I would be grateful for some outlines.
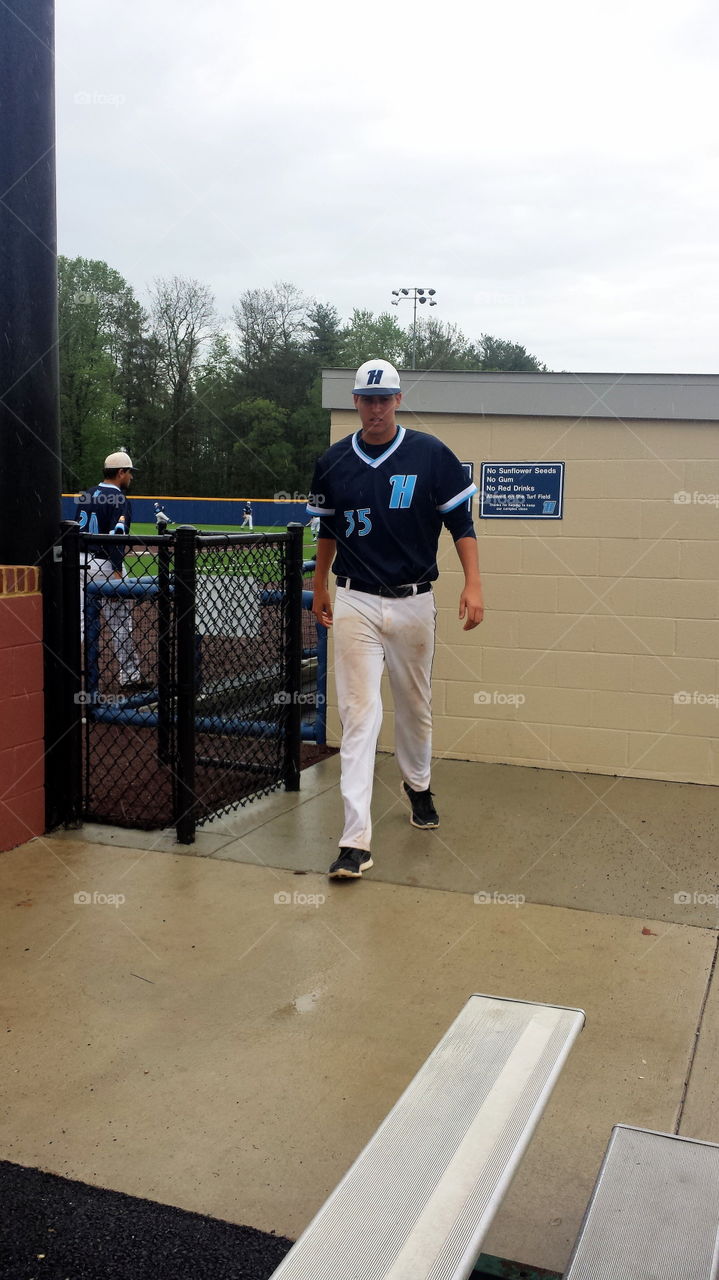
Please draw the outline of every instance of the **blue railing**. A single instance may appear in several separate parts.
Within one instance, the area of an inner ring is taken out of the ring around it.
[[[155,577],[144,576],[106,583],[88,582],[86,588],[86,691],[84,697],[87,715],[96,722],[158,727],[158,712],[149,708],[157,703],[157,690],[147,690],[123,696],[121,702],[105,703],[99,692],[99,652],[102,600],[108,598],[136,598],[146,600],[158,594],[158,583]],[[301,740],[314,742],[319,746],[326,746],[327,638],[327,629],[315,623],[315,644],[303,648],[302,660],[316,658],[313,705],[314,719],[303,720],[301,726]],[[268,721],[252,721],[224,717],[197,717],[196,726],[197,731],[247,734],[255,736],[276,736],[280,731],[279,725]],[[260,593],[261,605],[282,603],[282,591],[267,588]],[[312,591],[302,590],[302,608],[310,613],[312,606]],[[314,571],[315,561],[303,561],[303,574]]]
[[[316,645],[303,651],[303,658],[317,657],[314,704],[315,714],[314,722],[302,722],[302,740],[314,741],[318,746],[326,746],[327,668],[328,630],[315,621]],[[302,594],[303,609],[311,613],[313,592],[305,589]],[[315,568],[315,560],[303,561],[303,575],[313,573]]]

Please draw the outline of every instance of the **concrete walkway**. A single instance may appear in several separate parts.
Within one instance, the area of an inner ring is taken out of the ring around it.
[[[613,1124],[623,1122],[719,1141],[719,1092],[714,1065],[719,1044],[719,997],[713,971],[717,947],[716,788],[439,761],[433,779],[443,826],[435,834],[410,827],[393,758],[379,757],[375,793],[374,869],[359,883],[329,884],[324,873],[334,853],[341,812],[336,757],[303,773],[300,795],[276,794],[202,830],[193,849],[180,849],[171,835],[90,828],[39,839],[0,857],[0,892],[7,1020],[0,1157],[294,1237],[326,1197],[472,992],[580,1006],[588,1020],[485,1247],[487,1252],[560,1271],[564,1267]]]

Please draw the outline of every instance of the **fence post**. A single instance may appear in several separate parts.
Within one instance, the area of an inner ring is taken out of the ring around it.
[[[197,529],[182,525],[175,533],[175,607],[177,686],[177,751],[175,817],[178,843],[189,844],[194,842],[196,823],[196,799],[194,789],[195,757],[195,635],[196,549]]]
[[[62,521],[60,536],[56,544],[61,562],[62,638],[62,696],[60,702],[59,740],[62,744],[62,813],[58,815],[65,825],[79,825],[82,819],[82,723],[83,713],[81,691],[82,652],[80,635],[81,611],[83,607],[79,545],[79,524],[74,521]]]
[[[158,724],[157,755],[159,763],[168,764],[170,760],[170,718],[172,694],[172,613],[170,566],[172,550],[172,534],[158,543]],[[163,533],[167,526],[162,525]]]
[[[303,526],[298,523],[290,523],[287,527],[288,538],[287,549],[285,589],[285,668],[284,689],[287,696],[284,744],[283,779],[286,791],[298,791],[300,786],[301,715],[302,710],[299,698],[301,690],[302,654]]]

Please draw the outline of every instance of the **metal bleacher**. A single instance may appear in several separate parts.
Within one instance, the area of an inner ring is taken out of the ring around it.
[[[716,1280],[719,1273],[719,1145],[619,1124],[614,1129],[563,1280]]]
[[[274,1273],[271,1280],[463,1280],[471,1274],[489,1225],[520,1161],[568,1055],[585,1022],[581,1010],[473,994],[360,1155]]]

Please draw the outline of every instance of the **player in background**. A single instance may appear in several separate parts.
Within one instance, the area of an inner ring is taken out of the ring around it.
[[[250,530],[253,530],[253,516],[252,505],[248,499],[243,506],[243,519],[241,527],[248,526]]]
[[[156,502],[153,504],[154,508],[154,519],[158,532],[164,532],[166,528],[169,524],[174,523],[168,515],[163,510],[159,503]]]
[[[425,830],[440,825],[431,790],[431,671],[435,640],[435,605],[431,583],[438,577],[437,550],[442,525],[451,532],[465,578],[458,609],[466,631],[477,626],[483,619],[483,601],[476,540],[471,513],[471,496],[477,492],[456,455],[436,437],[399,426],[395,415],[401,401],[400,375],[389,362],[376,358],[362,365],[356,375],[353,397],[361,425],[355,433],[331,446],[316,463],[307,512],[320,520],[313,594],[313,615],[322,626],[334,626],[335,675],[342,731],[341,752],[341,790],[344,806],[344,825],[337,858],[328,870],[331,878],[357,878],[371,865],[371,799],[376,746],[382,719],[380,681],[386,664],[395,706],[395,749],[412,825]],[[330,568],[335,573],[337,590],[333,612],[328,583]]]
[[[129,454],[121,450],[108,455],[104,461],[103,481],[79,495],[75,508],[74,519],[80,524],[80,531],[92,534],[129,534],[132,520],[131,505],[127,495],[135,472]],[[119,665],[119,681],[122,688],[137,689],[143,685],[139,663],[132,636],[131,600],[107,598],[102,605],[102,613],[109,627],[113,649]],[[85,545],[86,582],[122,581],[127,572],[124,562],[125,544],[119,542],[116,548],[90,542]],[[81,611],[81,633],[84,637],[84,601]]]

